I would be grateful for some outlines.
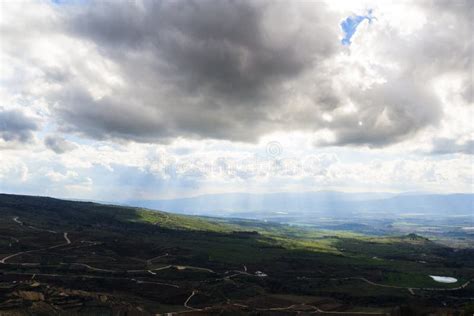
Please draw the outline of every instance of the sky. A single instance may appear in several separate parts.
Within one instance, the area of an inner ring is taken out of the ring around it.
[[[1,1],[0,8],[0,192],[114,201],[129,199],[159,199],[229,192],[293,192],[327,190],[354,192],[473,192],[474,111],[473,102],[473,1],[268,1],[264,0],[78,1]]]

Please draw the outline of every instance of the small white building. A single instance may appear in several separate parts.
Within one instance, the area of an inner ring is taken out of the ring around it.
[[[255,274],[257,277],[266,277],[269,276],[265,273],[261,271],[256,271]]]

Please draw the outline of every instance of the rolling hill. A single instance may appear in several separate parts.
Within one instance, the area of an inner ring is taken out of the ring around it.
[[[339,231],[318,230],[256,220],[190,216],[148,210],[140,208],[61,200],[51,198],[0,194],[0,315],[62,314],[67,315],[115,314],[152,315],[163,313],[206,315],[220,313],[278,315],[314,313],[322,315],[423,315],[428,313],[469,311],[474,288],[471,282],[474,276],[474,249],[453,249],[416,234],[376,237]],[[455,283],[437,283],[430,275],[454,278]]]

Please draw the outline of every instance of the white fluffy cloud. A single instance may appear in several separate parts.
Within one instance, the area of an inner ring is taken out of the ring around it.
[[[253,141],[271,132],[284,130],[329,131],[335,136],[325,143],[357,145],[384,146],[405,140],[426,127],[439,124],[442,118],[442,103],[434,88],[435,81],[448,73],[463,78],[461,95],[469,101],[472,42],[469,26],[472,1],[459,1],[452,5],[436,1],[373,5],[373,22],[362,21],[350,47],[339,44],[341,13],[322,2],[314,3],[277,3],[262,1],[136,2],[106,2],[56,6],[49,4],[5,4],[2,32],[10,45],[4,51],[4,59],[12,61],[28,81],[15,81],[19,73],[11,71],[10,83],[37,97],[45,99],[60,129],[98,139],[119,139],[149,142],[168,140],[178,137],[223,139]],[[12,23],[13,18],[22,23]]]
[[[472,190],[471,164],[474,110],[472,98],[472,1],[362,2],[332,1],[315,3],[258,1],[207,1],[139,2],[79,2],[71,4],[4,2],[0,5],[0,62],[2,67],[0,93],[0,155],[4,164],[0,170],[3,188],[19,187],[12,174],[20,174],[33,191],[48,181],[67,187],[73,181],[100,194],[112,194],[105,188],[116,185],[116,192],[130,188],[124,179],[135,171],[143,176],[132,184],[138,186],[156,185],[157,191],[149,190],[148,196],[165,194],[166,190],[184,190],[188,193],[222,190],[232,191],[340,188],[349,190],[378,187],[390,190]],[[364,20],[358,27],[348,47],[341,44],[341,21],[352,14],[363,15],[372,10],[373,21]],[[284,153],[277,157],[266,157],[266,142],[278,140]]]

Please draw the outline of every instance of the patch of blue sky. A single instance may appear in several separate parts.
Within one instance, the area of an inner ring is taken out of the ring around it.
[[[372,15],[372,10],[369,10],[366,15],[355,15],[348,17],[341,23],[341,27],[344,33],[344,36],[341,42],[344,45],[350,45],[351,43],[351,39],[355,32],[356,32],[357,28],[362,21],[367,20],[368,20],[370,24],[374,18]]]

